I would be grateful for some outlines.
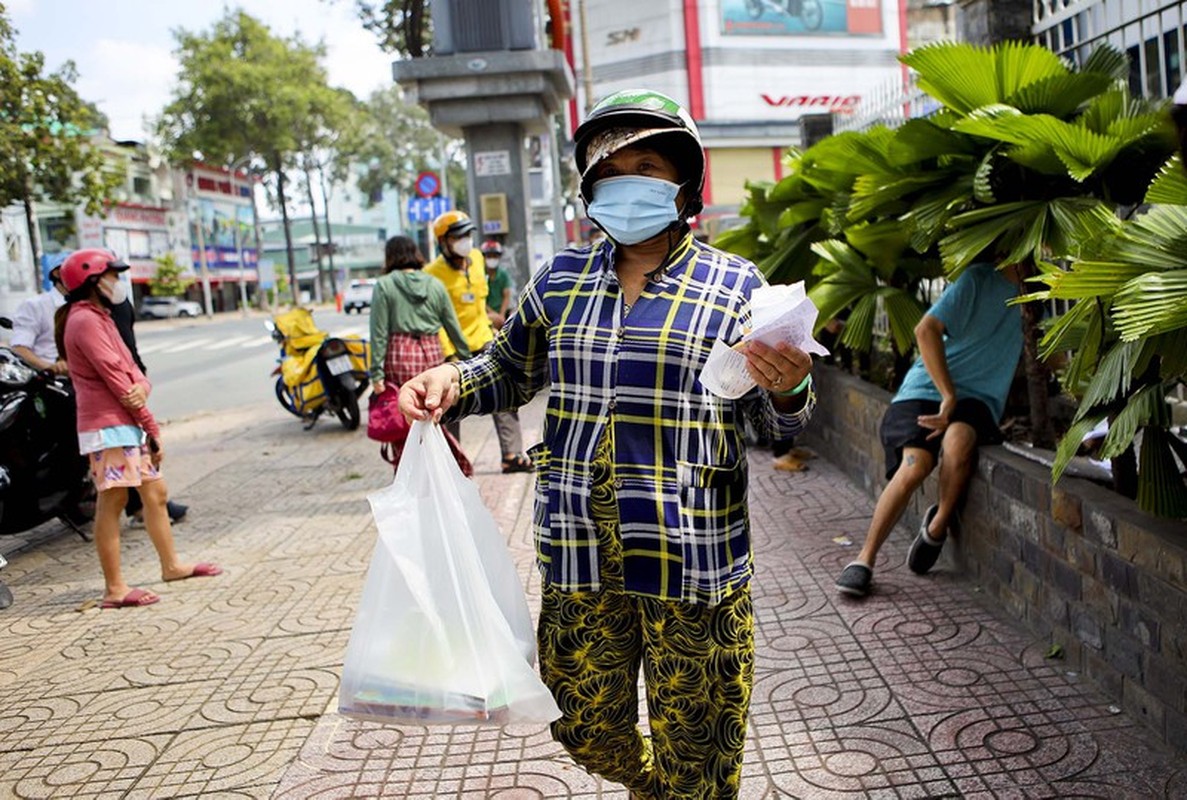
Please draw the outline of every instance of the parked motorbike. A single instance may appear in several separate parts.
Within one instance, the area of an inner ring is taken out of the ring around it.
[[[272,374],[277,376],[275,390],[278,401],[288,411],[304,420],[306,430],[311,429],[324,412],[332,412],[347,430],[356,430],[360,424],[359,398],[368,387],[369,345],[366,339],[359,337],[333,337],[316,327],[310,309],[296,308],[275,316],[264,324],[280,347],[279,364]]]
[[[767,9],[799,19],[806,30],[815,31],[821,27],[823,20],[823,9],[821,0],[746,0],[747,12],[752,19],[759,19]]]
[[[94,516],[94,489],[86,457],[79,455],[74,394],[68,379],[31,368],[11,348],[0,346],[0,535],[20,534],[56,517],[86,540],[88,535],[80,528]],[[4,589],[0,594],[0,609],[12,599]],[[0,316],[0,327],[12,328],[11,320]]]

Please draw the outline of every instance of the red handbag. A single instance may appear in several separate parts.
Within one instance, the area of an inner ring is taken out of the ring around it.
[[[381,393],[370,395],[368,411],[367,436],[371,439],[387,444],[402,444],[406,441],[410,429],[410,425],[403,413],[399,412],[398,403],[399,387],[388,384]]]
[[[381,457],[394,467],[397,467],[410,431],[410,424],[404,414],[398,410],[398,399],[399,387],[388,383],[382,393],[371,395],[369,402],[367,432],[368,437],[382,443]],[[461,449],[460,444],[448,431],[444,431],[447,442],[462,473],[467,477],[471,477],[473,473],[472,464]]]

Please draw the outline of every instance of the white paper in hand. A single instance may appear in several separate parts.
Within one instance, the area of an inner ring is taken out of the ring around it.
[[[792,285],[767,286],[756,289],[751,298],[752,314],[752,329],[742,337],[742,341],[758,341],[773,347],[782,342],[786,342],[808,353],[827,356],[830,352],[813,338],[812,332],[818,315],[816,307],[806,295],[802,281]]]
[[[751,298],[752,329],[742,336],[742,342],[757,341],[775,348],[780,342],[786,342],[808,353],[827,355],[829,351],[816,341],[811,333],[819,312],[805,293],[803,281],[793,285],[765,286],[754,291]],[[700,376],[700,381],[711,393],[726,399],[737,399],[757,385],[746,370],[746,355],[719,340],[714,345]]]

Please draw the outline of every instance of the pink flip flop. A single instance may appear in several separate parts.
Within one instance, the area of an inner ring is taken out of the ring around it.
[[[208,562],[201,562],[196,564],[190,574],[182,577],[170,579],[167,582],[182,580],[189,578],[200,577],[213,577],[221,574],[223,570],[218,565]]]
[[[134,588],[120,600],[104,600],[101,604],[101,609],[113,609],[146,606],[157,603],[161,598],[147,590],[139,588]]]

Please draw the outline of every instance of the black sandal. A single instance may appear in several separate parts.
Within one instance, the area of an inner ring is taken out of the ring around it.
[[[531,461],[527,456],[520,454],[503,458],[502,463],[502,473],[509,473],[530,472],[534,470],[534,466]]]

